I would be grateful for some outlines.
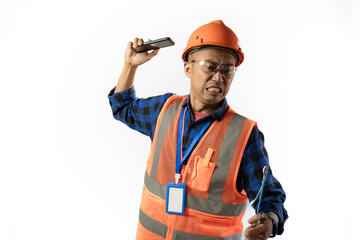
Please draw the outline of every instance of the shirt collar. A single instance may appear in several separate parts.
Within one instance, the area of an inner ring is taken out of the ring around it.
[[[229,107],[226,98],[225,98],[221,101],[221,105],[215,110],[206,117],[213,117],[215,120],[220,121],[221,121],[228,109]],[[187,106],[189,110],[190,108],[191,110],[190,99],[189,94],[188,96],[187,94],[187,99],[185,102],[182,106]],[[194,117],[191,111],[189,111],[190,115],[192,120],[194,120]]]

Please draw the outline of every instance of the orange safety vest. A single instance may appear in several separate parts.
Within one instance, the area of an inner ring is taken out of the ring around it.
[[[220,122],[215,120],[199,141],[189,157],[187,165],[182,166],[180,182],[186,183],[185,210],[183,215],[171,214],[166,213],[166,194],[168,182],[174,182],[176,158],[178,125],[182,106],[187,99],[181,96],[173,95],[167,100],[158,117],[150,154],[147,164],[140,209],[139,220],[136,239],[141,240],[179,239],[184,240],[232,240],[241,239],[243,229],[242,218],[245,213],[247,196],[245,192],[239,193],[236,188],[236,181],[243,153],[252,129],[256,126],[255,122],[237,114],[230,108]]]

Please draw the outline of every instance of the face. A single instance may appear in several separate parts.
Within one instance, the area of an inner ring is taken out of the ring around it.
[[[211,108],[216,108],[220,102],[224,99],[228,92],[231,84],[234,77],[233,73],[231,77],[225,78],[221,73],[221,71],[218,71],[214,74],[210,74],[203,69],[207,69],[207,67],[197,62],[192,62],[192,60],[199,61],[205,60],[205,62],[211,62],[217,64],[219,69],[223,66],[235,66],[235,57],[229,52],[225,50],[221,49],[206,49],[194,53],[189,56],[188,61],[184,63],[184,68],[186,76],[191,79],[190,94],[190,98],[191,104],[196,112],[196,107]]]

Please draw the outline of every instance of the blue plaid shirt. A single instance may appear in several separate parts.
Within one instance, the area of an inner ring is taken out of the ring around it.
[[[152,142],[157,118],[163,106],[168,98],[174,94],[168,93],[163,95],[142,99],[136,97],[134,87],[125,91],[114,94],[115,87],[110,92],[108,96],[114,118],[121,121],[131,128],[140,132],[150,137]],[[264,137],[261,131],[256,127],[254,127],[249,138],[247,145],[244,151],[237,179],[237,188],[240,193],[244,189],[247,194],[250,202],[255,198],[261,186],[263,166],[269,166],[268,154],[264,146]],[[260,210],[264,212],[274,211],[279,217],[278,234],[282,234],[285,222],[288,217],[287,213],[283,205],[286,197],[285,193],[277,179],[273,176],[270,168],[264,189],[262,202]],[[225,98],[220,107],[207,116],[195,121],[191,111],[186,111],[185,118],[184,129],[183,146],[182,151],[185,152],[191,143],[196,134],[203,126],[205,122],[213,120],[221,121],[229,107]],[[191,110],[189,98],[184,104]],[[256,208],[258,200],[252,206]]]

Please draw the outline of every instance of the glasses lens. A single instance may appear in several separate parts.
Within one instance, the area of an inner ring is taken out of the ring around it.
[[[205,61],[202,65],[203,71],[207,73],[212,74],[216,71],[217,67],[217,65],[213,63]]]
[[[210,75],[212,75],[216,73],[218,71],[220,71],[223,76],[223,77],[228,78],[232,77],[235,70],[235,67],[226,65],[221,67],[222,68],[218,68],[219,66],[219,65],[210,61],[202,60],[192,60],[192,62],[196,62],[200,64],[202,71]]]
[[[233,75],[234,71],[234,67],[232,66],[226,66],[222,69],[222,73],[224,77],[231,77]]]

